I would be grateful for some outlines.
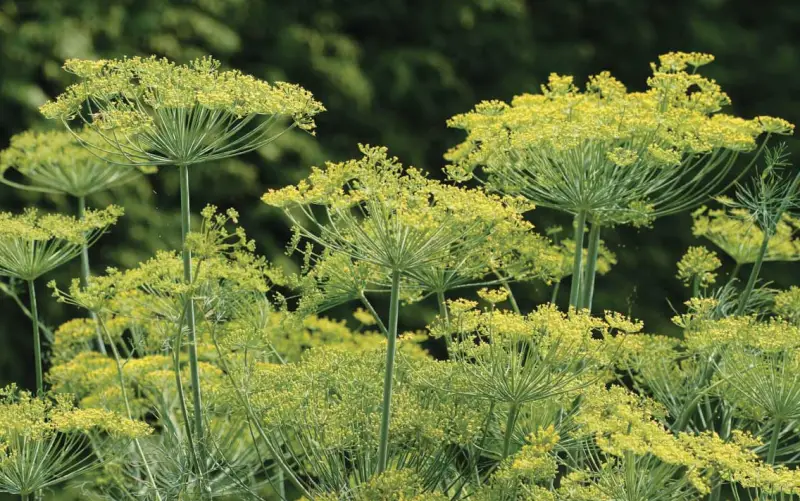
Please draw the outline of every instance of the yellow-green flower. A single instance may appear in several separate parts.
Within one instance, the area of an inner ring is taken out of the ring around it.
[[[8,148],[0,153],[0,181],[17,188],[50,193],[64,193],[77,197],[83,197],[136,179],[145,167],[137,168],[118,164],[125,163],[125,158],[102,150],[90,151],[83,146],[84,143],[101,144],[102,139],[90,129],[73,132],[67,131],[27,131],[12,137]],[[7,173],[11,170],[16,170],[30,182],[23,184],[7,179]]]
[[[94,151],[111,152],[124,158],[119,162],[134,165],[189,165],[238,155],[261,147],[286,130],[282,121],[311,132],[315,127],[314,116],[325,109],[307,91],[296,85],[281,82],[270,84],[235,70],[221,72],[219,62],[207,57],[182,66],[156,56],[94,61],[70,59],[64,65],[64,69],[80,79],[55,100],[42,106],[41,111],[48,118],[60,120],[69,126],[75,120],[83,123],[99,137],[84,143]]]
[[[716,279],[716,274],[714,273],[722,264],[714,252],[709,251],[704,247],[690,247],[678,263],[678,278],[688,285],[697,280],[699,285],[706,286],[714,283]]]
[[[591,77],[584,92],[575,86],[571,77],[552,74],[540,94],[525,94],[515,97],[510,104],[494,101],[481,102],[473,111],[453,117],[447,125],[467,131],[467,139],[446,154],[450,176],[458,180],[466,180],[476,175],[493,189],[504,193],[521,194],[536,204],[577,214],[583,211],[598,222],[627,223],[641,218],[630,208],[633,203],[651,206],[650,218],[686,209],[714,194],[738,155],[756,149],[759,134],[791,134],[792,126],[788,122],[768,117],[746,120],[719,112],[731,102],[716,82],[686,68],[698,67],[713,61],[713,55],[675,52],[661,56],[659,64],[654,65],[646,92],[630,92],[606,71]]]
[[[28,281],[33,280],[53,269],[71,260],[80,254],[83,245],[91,245],[123,214],[123,210],[115,205],[102,210],[89,210],[81,220],[58,214],[41,215],[34,209],[29,209],[19,215],[0,213],[0,274]]]
[[[750,214],[745,209],[710,209],[703,207],[693,213],[694,222],[693,233],[697,236],[701,236],[711,241],[733,259],[739,265],[754,263],[757,257],[765,234]],[[800,260],[800,239],[795,236],[800,226],[800,220],[785,213],[769,241],[767,251],[764,257],[764,261],[795,261]]]

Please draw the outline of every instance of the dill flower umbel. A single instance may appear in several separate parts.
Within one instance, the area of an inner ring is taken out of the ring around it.
[[[95,136],[83,141],[86,146],[98,152],[111,152],[122,156],[121,163],[140,165],[190,165],[233,156],[261,147],[279,134],[273,129],[280,117],[285,117],[295,126],[312,132],[314,128],[313,117],[324,109],[308,92],[298,86],[282,82],[272,85],[237,71],[220,71],[219,62],[209,58],[198,59],[185,66],[153,57],[93,61],[72,59],[65,62],[64,69],[81,79],[55,100],[42,106],[41,111],[48,118],[60,120],[68,125],[76,119],[94,132]]]
[[[64,130],[58,131],[27,131],[12,137],[8,148],[0,153],[0,181],[17,188],[50,193],[64,193],[80,198],[136,179],[145,167],[139,168],[113,164],[125,163],[124,157],[100,151],[89,151],[81,144],[101,141],[99,137],[89,129],[72,132]],[[7,175],[11,170],[15,170],[29,181],[29,184],[22,184],[8,179]]]
[[[97,241],[106,229],[117,221],[123,213],[122,209],[116,206],[111,206],[103,210],[87,211],[86,217],[81,220],[58,214],[48,214],[40,215],[36,209],[29,209],[19,215],[0,213],[0,274],[28,281],[33,280],[78,256],[84,243],[90,245]]]
[[[737,208],[727,209],[710,209],[702,207],[693,213],[694,222],[693,233],[697,236],[701,236],[711,241],[728,255],[739,265],[755,263],[764,237],[764,232],[753,218],[746,210]],[[800,226],[800,220],[785,213],[776,226],[770,240],[763,261],[800,261],[800,239],[795,236]]]
[[[672,53],[661,56],[643,92],[631,92],[606,71],[591,77],[582,92],[570,76],[551,75],[539,94],[525,94],[515,97],[510,104],[495,100],[479,103],[473,111],[450,118],[447,125],[467,131],[467,139],[447,152],[448,172],[454,180],[463,181],[476,177],[494,191],[523,196],[538,205],[564,211],[575,216],[575,243],[583,249],[585,224],[591,223],[586,280],[582,280],[582,254],[575,253],[570,305],[590,308],[596,251],[601,227],[611,224],[644,224],[657,217],[694,207],[719,191],[740,154],[760,149],[756,140],[763,134],[790,134],[794,128],[783,120],[764,117],[748,120],[719,112],[731,101],[716,82],[686,68],[714,60],[709,54]]]
[[[27,392],[8,387],[0,391],[0,492],[28,495],[47,487],[61,483],[97,466],[97,458],[89,448],[85,437],[93,437],[97,445],[102,440],[124,444],[130,441],[150,434],[152,430],[146,423],[127,419],[110,411],[98,409],[76,409],[65,396],[53,400],[46,398],[35,398]]]
[[[678,263],[678,273],[677,277],[687,285],[692,285],[696,283],[696,287],[709,285],[714,283],[716,279],[715,271],[721,266],[721,261],[717,258],[716,254],[703,247],[690,247]]]

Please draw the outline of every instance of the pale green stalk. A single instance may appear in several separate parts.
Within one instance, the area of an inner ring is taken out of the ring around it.
[[[741,295],[736,313],[738,315],[742,315],[744,312],[749,298],[754,288],[763,263],[764,258],[766,254],[771,236],[771,229],[765,229],[763,240],[746,285]]]
[[[584,237],[587,214],[585,210],[581,210],[575,217],[575,228],[574,232],[575,250],[573,264],[572,281],[570,291],[570,296],[569,305],[572,307],[578,307],[580,299],[582,268],[582,254]]]
[[[503,446],[502,459],[507,458],[510,453],[511,445],[514,431],[519,413],[519,407],[516,403],[512,403],[507,416],[506,427]]]
[[[557,298],[559,290],[561,284],[561,280],[557,281],[553,288],[550,304],[555,305],[556,303]]]
[[[34,280],[28,280],[28,287],[30,299],[31,315],[33,327],[33,337],[35,364],[37,395],[42,395],[44,391],[42,362],[41,343],[39,331],[39,322],[37,301],[34,283]]]
[[[202,402],[199,373],[194,304],[190,294],[186,299],[186,313],[190,375],[192,387],[194,418],[195,439],[202,442],[204,435],[203,426]],[[187,165],[180,165],[181,220],[182,240],[182,253],[184,277],[186,284],[191,284],[193,280],[192,275],[192,265],[191,252],[188,248],[186,240],[190,229],[190,216],[189,173]]]
[[[393,381],[399,310],[400,272],[395,270],[392,274],[392,281],[390,297],[389,323],[388,327],[389,333],[388,338],[383,395],[379,442],[377,474],[385,472],[388,461],[389,430]]]
[[[384,335],[388,336],[388,331],[386,327],[380,317],[375,310],[372,304],[367,298],[363,292],[360,292],[360,298],[362,303],[372,315],[376,322],[379,328]]]
[[[599,250],[600,234],[601,227],[599,223],[594,222],[591,227],[588,239],[588,252],[585,273],[582,284],[582,296],[580,304],[580,308],[585,308],[591,310],[596,274],[596,268]]]
[[[508,293],[508,299],[513,311],[517,314],[521,316],[521,311],[508,281],[497,272],[494,273],[500,283]]]
[[[777,448],[780,436],[781,428],[782,424],[780,419],[776,419],[773,424],[774,426],[773,431],[771,435],[767,457],[766,462],[771,465],[774,465],[777,452]]]
[[[114,342],[104,325],[102,319],[98,318],[98,325],[106,335],[108,339],[116,365],[117,373],[120,385],[121,394],[128,418],[133,420],[133,415],[131,409],[127,393],[121,358]],[[148,462],[138,438],[133,440],[137,453],[144,466],[147,477],[157,501],[162,501],[154,478]]]
[[[90,267],[88,249],[88,242],[84,241],[81,250],[81,285],[85,288],[88,284],[88,280],[90,276]],[[78,196],[78,219],[81,220],[85,219],[86,204],[85,196]],[[98,328],[96,328],[96,340],[98,351],[106,356],[107,352],[102,338],[102,334]],[[97,325],[97,317],[94,312],[90,312],[90,315],[95,325]]]
[[[449,319],[449,314],[447,309],[445,297],[443,291],[437,291],[437,301],[439,309],[439,315],[444,321],[447,326],[450,322]]]

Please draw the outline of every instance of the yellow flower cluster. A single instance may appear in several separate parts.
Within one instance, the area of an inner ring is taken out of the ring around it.
[[[115,223],[123,213],[123,209],[116,206],[110,206],[106,209],[87,211],[86,217],[81,220],[59,214],[48,214],[40,215],[36,209],[28,209],[18,216],[6,212],[0,213],[0,241],[35,242],[45,242],[53,240],[60,240],[72,244],[82,244],[86,242],[86,235],[96,231],[102,230]]]
[[[70,396],[61,396],[56,400],[37,398],[26,392],[7,387],[0,392],[0,449],[13,437],[21,436],[33,441],[45,441],[59,433],[105,433],[114,438],[125,439],[139,438],[151,434],[152,430],[145,422],[130,420],[110,411],[99,409],[83,409],[75,408],[68,399]],[[4,451],[6,455],[14,451]],[[2,458],[0,453],[0,464]]]
[[[419,475],[409,469],[402,469],[398,470],[390,470],[375,476],[365,483],[359,486],[353,492],[318,495],[313,498],[319,501],[446,501],[450,498],[441,493],[433,492],[427,492]]]
[[[290,117],[302,128],[312,131],[314,127],[313,117],[325,109],[307,91],[296,85],[280,82],[272,85],[237,71],[219,71],[219,62],[207,57],[198,59],[187,65],[178,65],[166,59],[137,57],[111,60],[67,60],[63,68],[78,77],[80,82],[69,87],[56,101],[45,104],[41,109],[46,117],[70,121],[82,112],[81,108],[87,100],[105,102],[106,106],[94,120],[102,128],[132,130],[154,126],[152,119],[141,105],[154,109],[177,110],[191,110],[202,107],[210,113],[222,113],[241,118],[252,115],[280,115]]]
[[[774,312],[781,317],[796,325],[800,324],[800,287],[794,286],[787,290],[779,292],[774,298]]]
[[[517,199],[487,195],[484,191],[458,188],[429,179],[416,169],[403,167],[396,158],[388,156],[386,148],[361,145],[362,158],[338,163],[329,163],[323,168],[314,168],[308,178],[293,186],[267,192],[261,199],[267,204],[284,210],[294,222],[297,234],[353,259],[379,267],[381,273],[396,270],[416,277],[424,283],[432,268],[458,268],[465,262],[473,262],[482,257],[477,271],[470,269],[469,275],[486,273],[486,256],[489,251],[498,263],[503,260],[502,243],[508,235],[528,234],[533,227],[521,217],[531,206]],[[312,209],[315,205],[325,207],[325,217],[317,217]]]
[[[644,212],[668,210],[687,194],[668,190],[657,192],[660,181],[680,179],[685,168],[702,177],[713,171],[700,161],[701,157],[715,158],[721,154],[727,158],[755,149],[757,137],[763,133],[791,134],[793,128],[788,122],[768,117],[747,120],[718,112],[731,101],[715,81],[685,69],[710,62],[714,57],[704,54],[669,53],[663,56],[647,82],[646,92],[628,92],[624,86],[606,71],[590,78],[583,93],[575,86],[572,77],[552,74],[540,93],[515,96],[510,105],[500,101],[486,101],[477,105],[473,111],[450,118],[448,126],[467,131],[467,139],[447,152],[449,176],[457,180],[468,180],[479,166],[490,187],[505,193],[522,194],[535,203],[573,213],[586,210],[600,220],[631,222],[651,217]]]
[[[726,480],[737,483],[748,488],[757,488],[770,493],[796,494],[800,492],[800,475],[797,471],[771,467],[762,463],[751,449],[755,443],[752,438],[740,433],[734,434],[734,440],[726,442],[713,433],[694,434],[682,433],[675,435],[657,421],[664,413],[654,402],[635,395],[621,387],[615,386],[608,389],[595,386],[585,390],[581,412],[575,417],[583,430],[593,435],[596,443],[607,454],[622,458],[631,453],[637,456],[653,456],[663,463],[684,468],[686,477],[699,493],[709,493],[709,475],[716,473]]]
[[[754,348],[760,351],[771,352],[797,349],[800,344],[800,327],[781,319],[772,319],[765,321],[760,321],[752,317],[726,317],[716,320],[702,320],[694,323],[691,328],[685,331],[685,346],[690,350],[698,352],[711,352],[727,346]]]
[[[694,222],[693,229],[694,234],[708,239],[716,245],[734,260],[738,264],[746,264],[755,262],[757,256],[765,234],[745,209],[710,209],[702,207],[693,213]],[[794,237],[800,227],[800,220],[786,214],[778,224],[768,244],[767,252],[764,257],[764,261],[795,261],[800,260],[800,239]]]
[[[88,210],[82,220],[59,214],[40,215],[35,209],[28,209],[22,214],[0,213],[0,274],[26,280],[32,280],[78,256],[83,246],[92,244],[111,225],[123,214],[123,210],[116,206],[110,206],[104,210]]]
[[[19,188],[58,193],[66,193],[79,198],[133,180],[142,172],[150,172],[146,167],[138,168],[120,165],[126,163],[125,158],[102,150],[91,151],[84,147],[82,143],[99,143],[100,138],[89,128],[73,132],[64,130],[58,131],[27,131],[12,137],[8,148],[0,153],[0,181]],[[8,180],[5,176],[9,169],[14,169],[27,178],[31,184],[25,185]]]
[[[723,265],[714,252],[709,251],[704,247],[696,247],[690,247],[678,263],[678,272],[677,277],[687,285],[691,285],[696,280],[699,285],[706,286],[714,283],[716,279],[716,275],[714,272]]]

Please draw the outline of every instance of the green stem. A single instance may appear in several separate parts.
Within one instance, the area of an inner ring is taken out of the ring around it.
[[[507,458],[510,453],[511,444],[514,430],[519,412],[519,406],[515,403],[511,405],[507,418],[506,427],[504,438],[502,458],[503,459]]]
[[[555,305],[556,303],[557,297],[561,283],[560,279],[554,286],[550,302],[550,304]]]
[[[362,291],[360,297],[362,303],[373,316],[379,328],[384,335],[388,336],[388,331],[385,326],[380,317],[375,310],[372,304],[367,298]]]
[[[449,326],[450,321],[449,318],[449,314],[446,305],[445,297],[443,291],[437,291],[436,296],[437,294],[437,301],[439,309],[439,316],[444,320],[445,324]]]
[[[741,315],[744,313],[750,296],[755,286],[765,256],[767,251],[772,232],[770,230],[766,230],[758,253],[746,285],[740,297],[738,308],[736,314]]]
[[[81,286],[86,289],[90,275],[90,267],[88,249],[88,243],[84,240],[81,250]],[[102,334],[97,326],[97,315],[91,310],[90,315],[96,327],[96,342],[98,351],[104,355],[107,355],[107,351],[103,341]],[[85,219],[86,202],[85,196],[78,196],[78,219],[81,220]]]
[[[188,347],[193,403],[195,440],[202,441],[204,436],[203,425],[203,415],[197,347],[194,303],[191,294],[184,299],[187,301],[185,310],[186,314]],[[190,216],[189,172],[187,165],[180,165],[181,220],[182,240],[182,252],[184,279],[187,284],[191,284],[193,280],[192,273],[192,261],[191,252],[187,245],[187,236],[190,231]]]
[[[712,488],[708,501],[720,501],[721,498],[722,482],[718,474],[714,473],[711,478]]]
[[[699,297],[700,289],[700,277],[699,275],[695,275],[693,279],[692,286],[692,297],[695,298]]]
[[[589,233],[588,244],[587,261],[582,286],[583,289],[580,307],[591,310],[595,282],[596,274],[596,270],[599,248],[601,224],[593,222]]]
[[[33,328],[33,337],[35,364],[37,395],[42,395],[44,390],[43,381],[42,356],[41,349],[41,343],[39,331],[39,322],[37,301],[34,283],[34,280],[28,280],[28,287],[30,299],[30,305]]]
[[[741,263],[737,262],[734,267],[730,275],[730,281],[732,281],[737,278],[738,275],[742,265]]]
[[[774,423],[774,428],[771,436],[766,462],[771,465],[774,465],[777,452],[777,448],[780,436],[781,428],[782,424],[779,418]]]
[[[393,271],[390,299],[389,322],[388,328],[389,330],[385,372],[380,430],[377,473],[385,472],[388,462],[389,428],[395,356],[399,309],[400,271]]]
[[[521,311],[508,281],[498,273],[496,271],[495,274],[500,282],[508,293],[508,299],[513,311],[518,315],[521,315]]]
[[[583,245],[586,221],[587,215],[586,211],[582,210],[575,216],[575,227],[574,231],[575,251],[573,263],[572,279],[571,283],[569,304],[572,308],[578,306],[581,285],[582,265]]]
[[[121,394],[128,418],[134,420],[127,394],[127,388],[125,380],[121,358],[114,342],[104,325],[102,319],[98,318],[98,324],[101,331],[105,333],[108,338],[116,366],[118,379],[120,386]],[[162,499],[158,491],[158,488],[149,465],[147,458],[142,448],[138,438],[134,438],[133,442],[138,455],[143,465],[149,482],[157,501],[161,501]]]

